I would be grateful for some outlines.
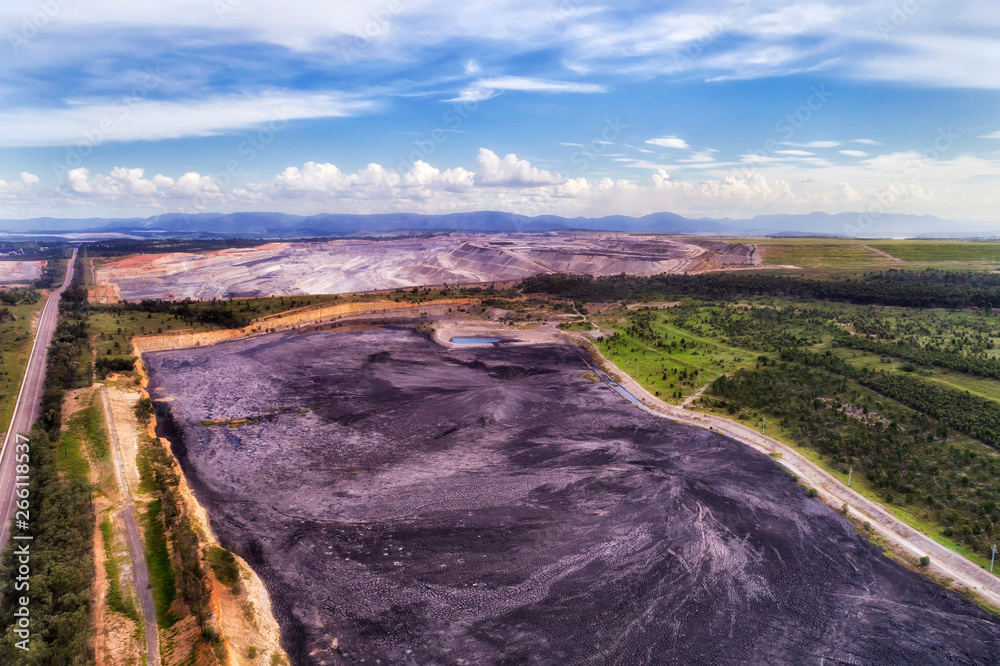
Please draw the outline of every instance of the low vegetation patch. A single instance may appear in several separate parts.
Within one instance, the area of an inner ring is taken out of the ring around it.
[[[166,535],[162,519],[162,503],[158,500],[154,500],[147,505],[143,518],[145,537],[145,554],[156,610],[157,622],[161,628],[171,627],[179,618],[170,610],[176,595],[176,582],[170,558]]]
[[[217,580],[221,583],[229,588],[235,594],[239,592],[240,584],[240,572],[239,565],[234,555],[229,550],[217,546],[213,546],[207,549],[206,557]]]
[[[184,513],[179,491],[179,473],[169,452],[157,443],[146,439],[140,443],[139,462],[141,490],[151,493],[156,499],[152,502],[146,516],[148,528],[154,530],[158,539],[162,535],[162,549],[155,554],[160,572],[161,596],[165,604],[168,597],[171,603],[178,593],[189,612],[204,630],[208,613],[208,589],[205,573],[202,567],[199,541],[188,516]],[[171,615],[162,626],[170,626],[178,617]],[[171,549],[167,550],[168,537]],[[150,516],[155,511],[156,519]],[[166,549],[166,561],[163,553]],[[173,558],[169,557],[172,549]]]
[[[123,593],[120,578],[120,569],[115,551],[115,547],[113,526],[110,516],[106,516],[100,525],[105,555],[105,571],[108,582],[108,591],[106,597],[107,604],[111,611],[121,613],[136,623],[140,622],[139,613],[132,599]]]

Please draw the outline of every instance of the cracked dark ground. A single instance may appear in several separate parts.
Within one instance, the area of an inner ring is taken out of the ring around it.
[[[222,541],[246,557],[268,585],[286,648],[296,664],[840,664],[1000,663],[1000,623],[958,595],[889,560],[767,457],[722,436],[644,414],[607,387],[580,376],[589,369],[574,347],[548,346],[446,350],[412,331],[282,334],[210,347],[148,354],[160,422]],[[238,428],[201,423],[218,418],[251,420]]]

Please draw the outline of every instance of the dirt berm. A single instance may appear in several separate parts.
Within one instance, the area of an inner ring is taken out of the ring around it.
[[[390,300],[367,302],[354,302],[331,305],[288,314],[278,314],[254,320],[251,324],[243,328],[194,333],[178,333],[133,338],[133,355],[140,356],[147,352],[205,346],[228,341],[310,326],[321,325],[347,319],[358,320],[389,317],[418,317],[425,312],[427,316],[446,314],[448,309],[478,304],[478,299],[441,299],[422,304],[402,303]]]

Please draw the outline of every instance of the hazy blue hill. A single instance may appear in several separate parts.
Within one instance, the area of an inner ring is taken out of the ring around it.
[[[364,215],[331,213],[308,216],[262,212],[179,214],[163,214],[147,218],[89,219],[38,218],[26,220],[0,220],[0,232],[19,234],[74,233],[125,234],[146,237],[163,235],[205,237],[301,237],[390,232],[399,230],[426,231],[536,232],[558,230],[619,231],[650,233],[741,235],[813,235],[879,237],[995,236],[999,226],[986,223],[967,223],[925,215],[885,214],[868,218],[858,213],[829,214],[820,212],[792,215],[764,215],[746,219],[693,219],[666,212],[637,217],[619,215],[594,218],[546,215],[530,217],[496,210],[438,215],[398,213]]]

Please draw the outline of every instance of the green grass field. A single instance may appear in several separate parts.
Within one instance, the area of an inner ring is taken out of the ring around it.
[[[167,543],[167,538],[161,518],[162,506],[159,500],[152,500],[147,506],[142,520],[145,533],[146,558],[156,610],[157,622],[162,629],[172,626],[178,619],[169,608],[176,597],[176,583]]]
[[[925,263],[936,262],[987,262],[996,264],[995,269],[1000,269],[1000,242],[933,241],[905,240],[880,241],[866,243],[872,247],[879,249],[905,262]]]
[[[917,368],[914,373],[923,379],[949,387],[964,390],[988,399],[1000,402],[1000,382],[985,378],[976,377],[940,368]],[[825,351],[828,347],[837,355],[858,367],[862,367],[893,372],[904,372],[903,368],[906,362],[892,357],[882,357],[870,352],[840,348],[831,348],[827,345],[817,345],[814,349],[818,351]]]
[[[86,444],[86,423],[88,410],[84,409],[76,413],[68,420],[66,429],[62,433],[57,450],[59,467],[72,476],[89,477],[90,467],[84,451]]]
[[[748,238],[727,240],[757,244],[766,266],[791,265],[801,267],[802,271],[780,271],[792,274],[796,273],[817,277],[832,277],[891,269],[923,270],[928,267],[943,270],[1000,270],[1000,242],[842,239],[818,238]]]
[[[816,239],[757,239],[753,241],[759,248],[766,265],[793,265],[811,269],[866,270],[877,270],[892,266],[895,262],[873,250],[871,246],[861,241]]]
[[[667,320],[669,314],[660,312],[653,327],[667,346],[673,343],[679,345],[673,349],[664,348],[628,334],[627,327],[619,323],[617,318],[608,318],[602,321],[602,328],[610,328],[619,334],[617,342],[606,337],[598,342],[599,350],[627,373],[638,379],[655,395],[668,402],[679,403],[722,375],[749,365],[756,356],[713,339],[698,335],[689,330],[680,328]],[[684,348],[679,347],[682,340],[686,343]]]
[[[9,310],[16,320],[0,323],[0,425],[0,430],[6,430],[10,422],[33,342],[31,327],[32,317],[39,312],[44,301],[40,298],[37,304],[10,306]]]

